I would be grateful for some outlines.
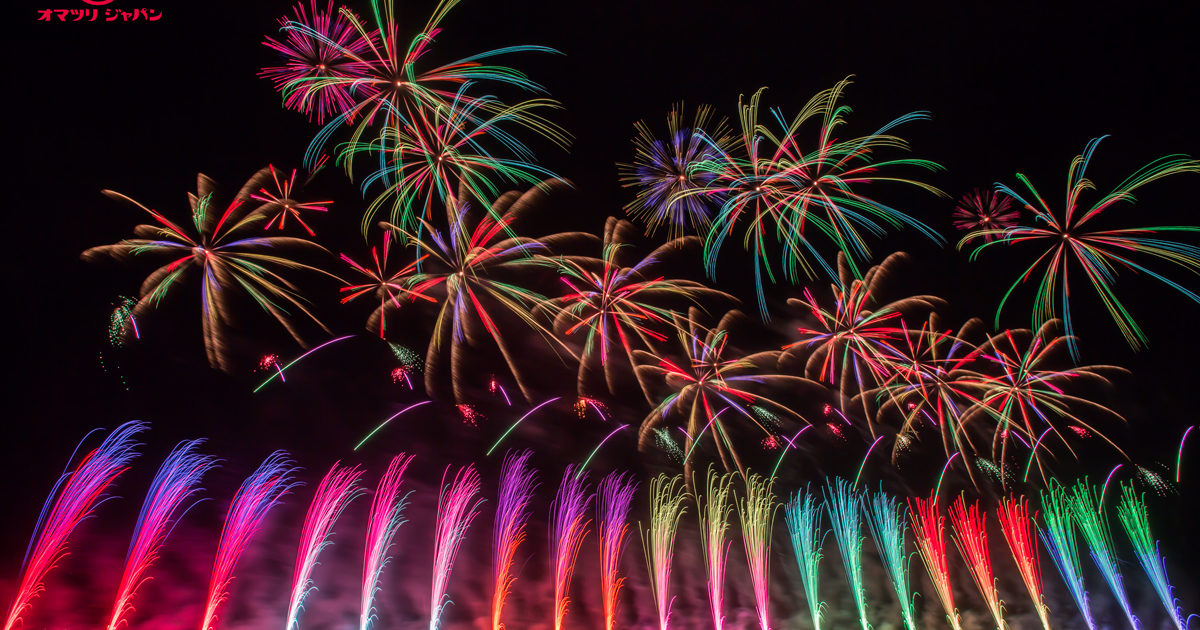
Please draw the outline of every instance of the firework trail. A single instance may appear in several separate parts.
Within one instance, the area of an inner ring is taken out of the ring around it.
[[[996,624],[997,630],[1004,630],[1008,627],[1003,618],[1003,604],[998,594],[988,546],[985,515],[979,508],[978,502],[967,507],[961,494],[949,510],[954,540],[961,554],[966,561],[968,570],[979,590]]]
[[[1161,602],[1178,630],[1185,630],[1187,624],[1168,578],[1165,561],[1159,551],[1159,542],[1154,540],[1150,530],[1147,510],[1143,498],[1135,492],[1132,485],[1122,485],[1122,500],[1117,508],[1118,516],[1133,546],[1135,554],[1151,582]]]
[[[502,630],[504,626],[501,621],[504,603],[516,578],[512,573],[516,550],[526,539],[526,527],[530,514],[530,501],[537,485],[535,472],[528,463],[533,451],[526,450],[519,453],[510,451],[506,454],[501,467],[501,478],[493,531],[492,564],[494,575],[494,589],[492,603],[492,630]]]
[[[699,520],[701,541],[707,576],[708,599],[714,630],[724,630],[724,584],[729,549],[732,543],[728,538],[729,517],[733,507],[731,496],[733,477],[732,473],[718,474],[710,464],[707,473],[706,490],[703,496],[694,495]]]
[[[1011,496],[1002,500],[1000,508],[997,514],[1003,534],[1033,603],[1044,630],[1050,630],[1048,615],[1049,609],[1045,602],[1041,577],[1036,534],[1036,513],[1030,514],[1027,498]]]
[[[864,505],[868,526],[880,554],[883,566],[894,587],[897,596],[906,630],[916,630],[913,607],[915,595],[910,584],[909,557],[906,551],[907,526],[904,517],[904,510],[897,500],[880,491],[864,501]]]
[[[647,568],[651,582],[653,599],[658,616],[658,630],[667,630],[674,598],[670,596],[670,578],[675,538],[682,516],[686,510],[684,504],[686,496],[682,475],[670,477],[661,473],[650,481],[650,524],[641,533]]]
[[[299,629],[299,617],[304,601],[310,592],[316,588],[312,583],[311,576],[321,553],[331,542],[332,530],[335,522],[347,506],[365,491],[357,484],[364,472],[358,467],[340,467],[335,463],[319,484],[308,509],[302,528],[293,575],[286,630]]]
[[[329,340],[310,349],[280,368],[252,391],[256,394],[277,377],[282,381],[284,372],[303,359],[316,352],[326,347],[350,338],[355,335],[346,335]]]
[[[1184,447],[1189,434],[1197,427],[1194,425],[1188,427],[1181,438],[1177,456],[1175,481],[1177,484],[1181,482],[1181,466]]]
[[[499,436],[495,443],[486,451],[485,455],[490,456],[505,438],[510,434],[528,417],[543,407],[558,400],[561,397],[553,397],[540,403],[532,408],[523,415]]]
[[[1096,626],[1091,613],[1076,544],[1074,523],[1071,512],[1071,504],[1066,492],[1057,481],[1052,481],[1047,491],[1041,493],[1043,515],[1046,526],[1040,533],[1042,541],[1068,588],[1089,629],[1095,630]]]
[[[242,555],[250,541],[260,528],[268,513],[296,483],[292,481],[296,469],[283,451],[276,451],[267,457],[261,465],[243,482],[234,496],[225,518],[212,569],[200,630],[214,630],[219,608],[227,598],[234,572]]]
[[[406,522],[403,515],[407,502],[408,493],[400,495],[400,485],[407,468],[414,456],[401,453],[393,457],[378,484],[370,506],[364,554],[359,630],[369,630],[375,619],[374,608],[374,599],[379,590],[382,573],[389,561],[389,552],[399,527]]]
[[[128,467],[129,463],[137,456],[133,437],[148,427],[145,423],[133,421],[120,425],[94,450],[85,455],[73,471],[62,476],[55,485],[41,511],[23,561],[19,585],[4,626],[4,630],[13,629],[34,599],[44,591],[44,580],[47,574],[67,553],[67,543],[71,534],[82,521],[92,514],[95,508],[106,499],[104,492]]]
[[[554,583],[554,630],[561,630],[569,603],[569,589],[580,547],[589,530],[590,520],[586,516],[591,499],[585,481],[573,465],[566,468],[550,512],[550,540],[551,566]]]
[[[438,630],[444,609],[452,603],[447,592],[448,583],[455,559],[463,540],[483,501],[479,496],[481,485],[480,477],[473,466],[468,465],[459,469],[451,483],[446,483],[449,467],[444,472],[439,495],[435,525],[436,531],[433,552],[434,562],[430,606],[431,614],[429,630]]]
[[[936,493],[928,499],[918,498],[909,498],[909,513],[912,523],[914,539],[929,576],[945,612],[952,630],[962,630],[959,614],[955,607],[947,560],[947,551],[943,517],[938,512]]]
[[[134,611],[132,601],[137,589],[149,578],[145,575],[158,557],[158,552],[177,522],[192,506],[184,504],[200,490],[198,486],[203,476],[216,465],[217,459],[194,452],[204,440],[190,440],[178,444],[163,462],[155,476],[141,508],[127,553],[123,572],[107,630],[116,630],[123,623],[129,624],[129,617]]]
[[[1107,517],[1093,487],[1088,486],[1085,481],[1080,481],[1071,493],[1069,501],[1070,510],[1088,545],[1090,554],[1124,613],[1133,630],[1137,630],[1141,626],[1133,613],[1123,585],[1123,579],[1118,567],[1119,560],[1116,556]]]
[[[625,548],[628,529],[627,517],[638,486],[630,474],[613,472],[604,477],[597,487],[597,529],[599,537],[601,584],[605,630],[611,630],[615,627],[619,593],[626,578],[620,576],[620,560]]]
[[[860,515],[862,499],[847,481],[837,478],[825,490],[826,500],[825,505],[828,512],[833,533],[841,555],[858,614],[862,630],[870,630],[870,625],[867,618],[861,559],[862,547],[864,538],[861,534],[861,519]]]
[[[1027,188],[1030,201],[1008,186],[998,184],[997,189],[1013,198],[1033,215],[1033,225],[977,230],[966,235],[959,243],[960,249],[977,239],[970,256],[973,261],[985,249],[998,244],[1007,245],[1032,244],[1038,247],[1037,256],[1006,291],[997,310],[997,320],[1007,301],[1019,286],[1041,274],[1036,291],[1032,317],[1035,327],[1062,315],[1072,359],[1079,360],[1071,313],[1069,276],[1085,277],[1130,346],[1135,349],[1144,347],[1148,339],[1113,289],[1120,269],[1151,277],[1199,303],[1200,295],[1135,260],[1139,257],[1176,266],[1195,273],[1200,270],[1200,247],[1162,237],[1161,233],[1200,233],[1200,227],[1171,225],[1116,229],[1095,229],[1093,221],[1122,202],[1135,202],[1134,192],[1142,186],[1172,175],[1187,173],[1200,173],[1200,162],[1183,155],[1169,155],[1149,162],[1090,207],[1080,203],[1081,194],[1096,187],[1085,173],[1103,136],[1089,141],[1082,153],[1073,159],[1068,173],[1065,206],[1059,211],[1053,210],[1022,173],[1016,177]]]
[[[756,474],[751,474],[746,480],[746,495],[737,505],[746,557],[749,568],[760,630],[770,630],[769,606],[770,600],[770,550],[775,516],[778,508],[773,489],[774,479],[768,479]]]
[[[803,493],[794,493],[784,508],[785,521],[789,532],[795,557],[799,570],[814,630],[820,630],[825,603],[819,599],[819,565],[822,558],[822,547],[827,531],[823,531],[821,525],[821,509],[814,494],[806,487]]]

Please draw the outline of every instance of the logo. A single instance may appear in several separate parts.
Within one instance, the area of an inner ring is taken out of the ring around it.
[[[158,9],[144,7],[130,8],[106,6],[111,4],[116,0],[80,0],[84,6],[73,8],[50,8],[36,9],[37,21],[50,22],[153,22],[161,20],[163,16],[162,11]]]

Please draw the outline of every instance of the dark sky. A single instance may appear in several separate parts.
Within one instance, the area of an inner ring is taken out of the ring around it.
[[[928,110],[934,119],[902,130],[917,154],[948,167],[930,180],[952,196],[1026,172],[1050,196],[1060,199],[1069,161],[1091,137],[1108,134],[1091,173],[1104,190],[1152,158],[1168,153],[1200,154],[1200,123],[1195,115],[1200,86],[1193,3],[1071,3],[791,2],[728,3],[657,0],[594,2],[465,0],[445,23],[434,53],[446,60],[507,44],[542,44],[564,54],[514,56],[508,61],[545,85],[566,107],[558,119],[577,138],[570,152],[541,151],[542,163],[577,183],[582,200],[575,209],[582,225],[597,226],[604,215],[618,213],[630,195],[617,185],[615,162],[629,157],[633,122],[646,118],[659,129],[672,102],[709,103],[722,115],[734,116],[738,96],[767,85],[766,102],[792,116],[813,93],[852,73],[850,132],[866,133],[903,112]],[[135,5],[162,9],[163,20],[153,23],[39,23],[36,8],[83,8],[81,0],[22,1],[6,6],[6,178],[3,200],[10,243],[5,249],[9,323],[2,471],[15,480],[11,497],[20,530],[4,535],[6,552],[22,543],[42,495],[86,429],[111,425],[143,409],[122,396],[96,363],[113,297],[136,290],[137,271],[113,265],[88,266],[78,260],[80,250],[124,237],[141,216],[98,193],[113,188],[158,208],[181,208],[199,170],[232,188],[266,163],[297,165],[316,126],[279,106],[279,98],[256,73],[274,58],[260,43],[291,5],[267,0]],[[1129,366],[1135,375],[1122,382],[1129,417],[1150,426],[1145,439],[1157,448],[1172,442],[1195,416],[1170,402],[1191,401],[1192,361],[1200,346],[1190,326],[1200,306],[1140,282],[1126,292],[1151,338],[1152,350],[1133,355],[1101,313],[1080,316],[1088,360]],[[912,247],[918,260],[916,289],[948,298],[956,318],[992,315],[1002,287],[1017,272],[1002,259],[967,269],[963,254],[905,237],[875,247],[880,256],[896,246]],[[219,409],[223,392],[246,387],[202,370],[201,346],[178,343],[159,350],[183,355],[176,370],[158,372],[158,410],[173,404]],[[1196,176],[1183,176],[1149,189],[1128,221],[1197,224]],[[952,200],[909,195],[910,212],[949,235]],[[240,420],[216,419],[203,427],[175,427],[167,435],[230,435]],[[353,232],[359,219],[358,199],[339,196],[335,208]],[[429,2],[406,2],[402,12],[414,27],[424,22]],[[341,196],[350,190],[330,168],[317,184]],[[1006,325],[1026,325],[1027,311],[1013,310]],[[290,447],[289,437],[262,448]]]

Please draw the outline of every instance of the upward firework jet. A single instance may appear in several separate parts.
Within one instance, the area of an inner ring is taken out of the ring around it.
[[[669,477],[663,473],[650,481],[650,525],[641,532],[647,567],[651,583],[651,592],[657,613],[659,630],[667,630],[674,598],[670,596],[670,579],[676,533],[685,508],[686,495],[682,476]]]
[[[501,621],[504,604],[516,577],[513,573],[513,565],[517,549],[526,538],[526,527],[530,514],[530,501],[537,485],[536,473],[528,463],[533,451],[527,450],[519,453],[507,452],[501,468],[501,478],[493,531],[492,558],[494,593],[492,603],[492,630],[502,630],[504,626]]]
[[[939,514],[936,493],[928,499],[914,498],[909,499],[909,512],[912,523],[915,542],[936,592],[946,614],[948,622],[953,630],[962,630],[959,615],[954,603],[953,594],[947,559],[947,551],[943,517]]]
[[[1036,513],[1029,513],[1028,499],[1011,496],[1002,501],[998,514],[1002,531],[1044,630],[1050,630],[1048,615],[1049,610],[1043,593],[1036,533]]]
[[[838,478],[834,480],[832,485],[826,487],[826,508],[829,515],[833,533],[837,542],[861,624],[862,630],[870,630],[870,625],[867,617],[861,558],[863,538],[861,534],[861,508],[862,498],[846,480]]]
[[[178,521],[191,506],[186,504],[199,490],[198,485],[203,476],[216,465],[216,459],[194,452],[204,440],[192,440],[179,443],[163,462],[155,476],[140,512],[126,557],[123,572],[107,630],[117,630],[122,623],[130,624],[129,618],[134,609],[132,601],[136,591],[146,579],[150,566],[157,560],[159,550]]]
[[[1117,508],[1119,518],[1133,546],[1135,553],[1172,621],[1178,630],[1185,630],[1187,623],[1174,595],[1174,590],[1168,579],[1165,560],[1160,554],[1158,541],[1154,540],[1149,527],[1149,520],[1144,500],[1136,493],[1131,485],[1123,485],[1121,502]]]
[[[1075,536],[1075,526],[1071,512],[1071,502],[1062,486],[1055,481],[1041,495],[1044,519],[1046,526],[1041,532],[1041,538],[1090,630],[1096,630],[1096,625],[1092,616],[1085,587],[1082,568],[1079,562]]]
[[[483,499],[478,497],[481,486],[480,478],[473,466],[465,466],[458,471],[450,484],[445,483],[449,468],[444,472],[438,503],[435,527],[436,531],[433,552],[434,562],[430,605],[431,615],[429,629],[436,630],[440,627],[442,614],[451,601],[447,593],[448,583],[456,556],[470,526],[478,512]]]
[[[998,593],[987,541],[986,523],[984,514],[977,503],[967,506],[961,494],[949,510],[955,542],[961,554],[966,561],[968,570],[980,591],[984,601],[996,624],[997,630],[1004,630],[1007,626],[1003,617],[1003,605]]]
[[[603,478],[597,488],[597,517],[600,553],[601,588],[605,630],[614,630],[618,600],[625,578],[620,576],[620,560],[625,547],[628,530],[628,515],[637,487],[630,474],[613,472]]]
[[[731,495],[733,477],[732,473],[719,474],[710,466],[707,472],[707,482],[703,496],[696,494],[695,499],[699,521],[704,561],[708,573],[707,580],[708,597],[714,630],[724,630],[724,598],[726,566],[731,542],[728,537],[729,517],[733,507]]]
[[[1095,489],[1087,485],[1086,481],[1080,481],[1073,490],[1070,499],[1070,510],[1088,545],[1090,554],[1124,613],[1133,630],[1138,630],[1139,622],[1133,614],[1118,566],[1118,561],[1112,539],[1107,517]]]
[[[550,519],[550,540],[551,566],[554,583],[554,630],[561,630],[569,602],[568,594],[576,560],[583,540],[587,535],[590,522],[586,515],[591,499],[582,472],[574,466],[568,466],[551,508]]]
[[[819,599],[819,565],[822,558],[822,547],[827,532],[821,528],[821,508],[817,501],[815,493],[810,492],[807,486],[802,493],[795,493],[784,507],[785,519],[799,570],[814,630],[820,630],[825,603]]]
[[[380,589],[379,585],[383,571],[389,559],[389,551],[398,529],[405,521],[403,515],[407,502],[408,494],[400,495],[400,486],[404,473],[414,456],[401,453],[394,457],[378,483],[369,511],[364,557],[359,630],[369,630],[374,620],[374,599]]]
[[[883,566],[895,589],[906,630],[916,630],[913,606],[915,595],[911,589],[909,569],[909,556],[906,549],[907,526],[904,519],[904,511],[897,500],[880,491],[876,493],[864,502],[867,522],[878,549]]]
[[[23,562],[18,588],[4,626],[4,630],[12,630],[37,596],[43,592],[45,575],[67,554],[67,543],[71,534],[82,521],[92,514],[97,505],[105,500],[105,491],[127,469],[129,464],[137,455],[133,437],[146,428],[146,424],[139,422],[127,422],[116,429],[94,450],[85,455],[73,471],[62,476],[55,485],[42,509]]]
[[[363,471],[357,467],[340,467],[335,463],[319,484],[310,505],[303,524],[293,575],[286,630],[296,630],[299,626],[299,617],[305,598],[316,587],[312,585],[311,575],[321,553],[330,543],[334,523],[349,503],[362,494],[363,490],[357,485]]]
[[[295,484],[292,480],[296,469],[283,451],[275,451],[240,486],[231,503],[225,519],[211,573],[206,601],[200,630],[214,630],[216,626],[217,612],[228,596],[228,590],[239,561],[248,544],[259,529],[268,513]]]
[[[770,616],[769,612],[770,594],[770,548],[776,511],[778,507],[773,489],[774,479],[768,479],[756,474],[751,474],[746,481],[746,495],[737,505],[742,529],[743,541],[753,589],[757,616],[760,630],[770,630]]]

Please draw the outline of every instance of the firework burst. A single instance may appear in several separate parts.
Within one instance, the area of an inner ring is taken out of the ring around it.
[[[988,242],[1001,237],[1003,231],[1015,225],[1020,213],[1012,208],[1012,198],[1002,192],[985,189],[976,189],[964,195],[953,211],[953,224],[956,229],[967,232],[978,231],[987,232],[981,238]]]

